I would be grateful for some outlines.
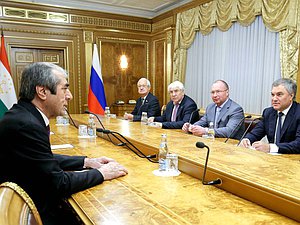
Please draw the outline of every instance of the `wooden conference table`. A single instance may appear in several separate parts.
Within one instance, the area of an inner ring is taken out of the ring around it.
[[[78,130],[73,126],[55,126],[55,121],[51,121],[51,129],[54,133],[51,137],[51,145],[72,143],[73,148],[58,149],[53,151],[58,153],[74,155],[86,155],[90,157],[98,157],[103,155],[113,158],[130,170],[127,176],[112,180],[78,193],[72,195],[69,201],[85,224],[201,224],[299,224],[300,220],[300,155],[271,155],[239,147],[216,140],[212,141],[184,133],[179,130],[168,130],[142,125],[138,122],[134,122],[118,119],[109,119],[101,118],[105,128],[120,133],[147,155],[157,153],[161,134],[166,132],[168,139],[169,151],[179,154],[179,169],[182,173],[176,177],[162,177],[156,176],[151,172],[158,168],[158,164],[139,157],[127,148],[114,145],[105,139],[106,135],[92,139],[86,139],[78,138]],[[202,185],[201,181],[207,150],[195,147],[196,141],[202,141],[210,148],[210,152],[206,180],[222,179],[222,184],[217,186]],[[86,124],[89,115],[83,114],[71,115],[78,124]],[[97,127],[101,127],[98,122]]]

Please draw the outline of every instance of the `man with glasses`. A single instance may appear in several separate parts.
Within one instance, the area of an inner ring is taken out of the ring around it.
[[[129,114],[125,113],[124,118],[130,120],[136,121],[140,121],[141,119],[142,112],[146,112],[148,117],[155,116],[159,116],[160,114],[160,106],[157,97],[150,93],[151,85],[149,80],[145,78],[140,78],[137,84],[138,90],[139,95],[140,93],[140,98],[138,99],[135,107],[133,111]]]
[[[213,103],[209,104],[206,109],[204,116],[197,122],[193,124],[185,123],[182,128],[184,131],[193,133],[194,135],[201,136],[206,135],[208,131],[209,122],[213,122],[214,125],[215,137],[231,138],[236,139],[240,139],[244,131],[244,123],[240,123],[244,118],[244,113],[242,107],[235,102],[229,98],[229,87],[227,83],[223,80],[217,80],[212,84],[211,91],[211,96]],[[240,124],[240,127],[236,127]]]
[[[271,91],[272,101],[272,106],[263,110],[263,118],[255,127],[252,131],[247,134],[240,144],[241,146],[254,149],[260,151],[270,153],[296,154],[300,154],[300,105],[294,100],[297,92],[297,85],[292,79],[282,78],[273,82]],[[261,141],[264,136],[267,136],[268,143]]]
[[[184,123],[190,120],[194,122],[199,119],[199,114],[194,112],[192,116],[191,114],[197,109],[197,105],[193,99],[186,95],[185,96],[184,87],[182,83],[178,81],[174,81],[174,82],[168,85],[168,91],[170,95],[171,101],[166,105],[166,109],[162,116],[156,117],[151,117],[148,119],[148,123],[157,122],[161,123],[161,128],[172,129],[181,129]]]

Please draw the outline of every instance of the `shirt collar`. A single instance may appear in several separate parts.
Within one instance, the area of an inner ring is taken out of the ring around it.
[[[226,104],[229,99],[228,97],[225,102],[220,106],[218,106],[216,104],[217,109],[219,107],[220,109],[221,110],[225,104]]]
[[[49,125],[49,120],[46,116],[40,109],[36,107],[36,108],[40,113],[45,123],[46,127]]]
[[[289,111],[293,103],[293,101],[291,105],[290,103],[290,106],[281,112],[285,115],[287,115],[287,114]],[[279,111],[278,110],[278,112],[279,112]]]

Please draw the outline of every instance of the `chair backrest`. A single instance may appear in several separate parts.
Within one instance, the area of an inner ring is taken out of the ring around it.
[[[161,110],[161,115],[163,115],[163,113],[164,113],[166,109],[166,105],[162,105]]]
[[[5,182],[0,185],[0,224],[3,225],[42,225],[42,222],[40,216],[34,203],[27,193],[19,186],[12,182]]]

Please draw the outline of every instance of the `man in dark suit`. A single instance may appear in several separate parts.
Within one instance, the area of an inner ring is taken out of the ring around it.
[[[168,91],[170,95],[171,101],[166,105],[166,109],[162,116],[155,117],[151,117],[148,119],[148,123],[157,122],[161,123],[161,128],[174,129],[181,129],[184,123],[189,121],[196,122],[199,118],[199,114],[198,112],[191,114],[197,109],[197,105],[194,100],[189,97],[190,96],[185,95],[184,89],[184,85],[179,81],[175,81],[168,85]]]
[[[300,154],[300,105],[294,101],[297,90],[296,84],[292,79],[282,78],[273,82],[271,94],[272,96],[272,106],[263,110],[263,118],[255,127],[251,132],[247,134],[240,144],[240,146],[251,148],[264,152],[290,154]],[[266,135],[269,143],[266,143],[260,140]]]
[[[240,139],[243,134],[244,130],[244,123],[242,122],[244,119],[244,113],[242,107],[238,104],[229,98],[229,87],[227,83],[223,80],[217,80],[212,84],[211,91],[211,96],[213,103],[209,104],[206,109],[204,116],[197,122],[192,125],[188,123],[185,123],[182,128],[185,131],[191,132],[195,135],[200,136],[207,134],[209,123],[213,122],[214,125],[215,137],[218,137]],[[241,125],[237,127],[240,123]]]
[[[140,93],[140,98],[137,100],[136,105],[134,109],[131,113],[132,114],[126,114],[125,112],[124,118],[127,119],[135,121],[140,121],[141,119],[142,112],[146,112],[148,117],[157,116],[161,115],[160,114],[160,106],[157,97],[150,93],[151,85],[149,80],[145,78],[140,78],[137,84],[138,90],[139,95]]]
[[[19,97],[18,103],[14,105],[4,116],[0,121],[0,141],[1,145],[0,158],[0,183],[7,181],[15,182],[23,188],[33,200],[41,216],[44,225],[53,224],[74,224],[76,220],[72,220],[70,215],[64,214],[67,212],[61,207],[63,200],[72,194],[83,190],[101,183],[105,180],[116,178],[127,174],[127,170],[112,159],[106,157],[94,158],[89,158],[82,156],[72,156],[53,154],[51,150],[48,127],[50,118],[62,115],[64,115],[69,100],[72,100],[72,95],[68,88],[67,75],[65,71],[60,67],[50,63],[34,63],[25,68],[22,74]],[[78,172],[72,172],[75,170],[82,170],[86,168],[86,171]]]

